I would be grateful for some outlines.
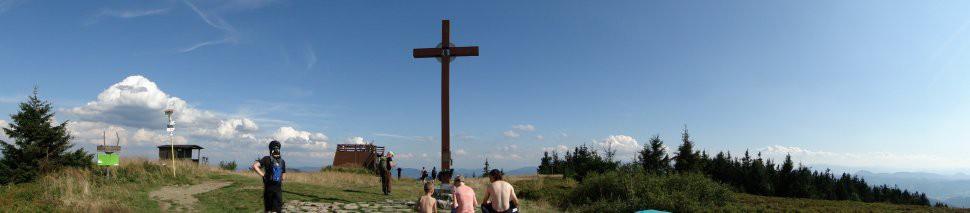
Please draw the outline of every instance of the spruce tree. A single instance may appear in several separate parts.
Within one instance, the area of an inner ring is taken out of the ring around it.
[[[484,166],[482,175],[480,176],[483,177],[488,177],[489,171],[490,171],[489,164],[487,158],[485,158]]]
[[[649,146],[644,146],[642,150],[638,154],[637,161],[646,172],[653,173],[665,173],[670,170],[670,159],[667,155],[665,151],[663,146],[663,142],[658,135],[655,135],[650,139]]]
[[[699,171],[699,153],[693,151],[693,141],[690,140],[689,134],[686,125],[682,134],[682,140],[683,144],[678,148],[678,152],[675,158],[675,162],[674,169],[679,172],[690,172]]]
[[[549,155],[548,151],[543,152],[543,156],[540,161],[540,164],[537,169],[537,173],[540,174],[552,174],[552,170],[551,163],[552,159]]]
[[[72,137],[67,130],[65,122],[55,125],[53,108],[49,102],[39,99],[36,87],[27,101],[19,104],[20,111],[10,116],[12,120],[8,127],[3,127],[3,131],[14,143],[0,140],[0,145],[3,155],[0,159],[0,184],[29,182],[44,174],[52,172],[64,167],[91,167],[93,156],[81,149],[70,151],[73,145],[70,141]]]

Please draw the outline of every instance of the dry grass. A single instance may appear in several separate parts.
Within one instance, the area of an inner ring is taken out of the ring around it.
[[[29,183],[6,186],[0,189],[0,206],[11,207],[3,209],[17,212],[30,211],[100,212],[132,212],[137,209],[157,207],[147,196],[148,189],[167,184],[184,184],[193,183],[199,179],[213,172],[222,172],[218,169],[189,162],[177,162],[178,175],[173,178],[170,167],[161,165],[160,162],[147,160],[143,158],[127,158],[122,160],[120,166],[110,168],[110,175],[103,169],[79,169],[69,168],[43,176],[33,183]]]

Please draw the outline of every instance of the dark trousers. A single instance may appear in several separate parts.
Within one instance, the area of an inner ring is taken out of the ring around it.
[[[386,195],[387,195],[391,193],[391,179],[390,172],[386,172],[382,174],[381,175],[382,192]]]
[[[264,208],[265,212],[282,212],[282,191],[281,186],[277,185],[276,186],[272,185],[264,185],[263,199],[264,203]]]
[[[517,205],[510,203],[509,207],[511,207],[508,210],[500,212],[495,210],[491,205],[490,203],[482,203],[481,206],[482,212],[485,213],[514,213],[519,211],[515,211],[513,210],[517,210]]]

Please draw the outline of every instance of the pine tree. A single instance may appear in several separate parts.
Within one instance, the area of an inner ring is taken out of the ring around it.
[[[682,140],[683,144],[678,148],[678,152],[675,159],[674,169],[679,172],[690,172],[699,171],[699,154],[693,150],[693,141],[690,140],[688,131],[686,125],[682,134]]]
[[[552,167],[551,163],[552,159],[549,155],[548,151],[543,152],[543,156],[540,161],[540,164],[537,169],[537,173],[540,174],[552,174]]]
[[[20,103],[20,111],[15,114],[11,115],[12,123],[7,127],[3,127],[4,132],[14,143],[0,140],[0,145],[3,155],[0,159],[0,184],[29,182],[44,174],[52,172],[62,167],[91,167],[93,156],[80,149],[69,151],[73,146],[70,141],[72,137],[66,129],[67,121],[55,126],[53,119],[54,115],[53,108],[50,103],[39,99],[36,87],[33,93],[26,102]]]
[[[646,172],[655,173],[667,173],[670,169],[670,159],[668,155],[667,155],[663,146],[663,142],[658,135],[655,135],[650,139],[649,146],[644,146],[643,150],[639,152],[637,157],[637,161]]]
[[[489,172],[490,170],[488,161],[486,156],[484,164],[483,172],[481,176],[482,177],[488,177]]]

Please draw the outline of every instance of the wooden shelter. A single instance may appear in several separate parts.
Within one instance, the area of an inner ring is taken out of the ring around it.
[[[374,144],[338,144],[337,147],[333,162],[333,167],[356,167],[371,168],[376,162],[378,156],[383,156],[385,149],[385,147],[373,145]]]
[[[175,157],[176,160],[190,160],[198,164],[201,158],[201,150],[205,148],[197,145],[174,145]],[[170,159],[172,155],[171,150],[173,149],[173,145],[162,145],[158,146],[159,152],[159,159],[164,160]],[[193,151],[198,149],[197,155],[193,156]]]

